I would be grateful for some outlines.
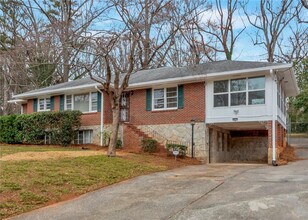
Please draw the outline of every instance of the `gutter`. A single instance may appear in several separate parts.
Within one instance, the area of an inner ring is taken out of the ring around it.
[[[276,123],[277,105],[277,77],[272,68],[270,71],[270,74],[272,78],[272,89],[273,99],[272,116],[272,165],[274,166],[278,166],[276,159]]]
[[[266,71],[276,69],[292,68],[292,64],[284,64],[286,65],[282,65],[267,67],[253,68],[249,69],[237,70],[227,71],[215,73],[206,74],[202,75],[196,75],[181,77],[172,78],[157,80],[145,82],[138,83],[134,83],[130,84],[127,90],[131,90],[133,89],[146,87],[170,83],[181,83],[188,82],[201,81],[222,76],[231,75],[236,75],[246,73],[252,73]]]
[[[104,103],[103,92],[97,87],[99,86],[95,86],[95,88],[101,95],[101,107],[100,122],[100,145],[103,146],[103,121],[104,118],[103,117],[104,113],[103,115]]]

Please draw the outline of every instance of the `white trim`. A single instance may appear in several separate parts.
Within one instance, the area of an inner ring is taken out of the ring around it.
[[[167,79],[157,80],[139,83],[130,84],[128,88],[128,90],[141,87],[141,88],[149,85],[154,86],[160,85],[167,84],[171,82],[173,83],[184,84],[185,82],[204,81],[207,79],[216,78],[222,76],[230,75],[234,75],[246,73],[253,73],[263,71],[268,71],[272,69],[277,69],[292,68],[292,64],[286,64],[284,65],[274,66],[268,67],[254,68],[250,69],[238,70],[229,71],[214,73],[207,74],[201,75],[197,75],[181,77],[171,78]]]
[[[69,87],[57,89],[49,90],[40,91],[36,92],[34,91],[30,93],[24,94],[13,95],[13,98],[28,98],[35,97],[40,95],[51,94],[53,95],[62,93],[66,91],[76,90],[81,89],[93,89],[93,87],[97,86],[101,86],[101,84],[99,83],[93,83],[95,84],[80,85],[82,86]]]
[[[104,95],[103,92],[99,89],[98,88],[96,85],[95,88],[101,95],[101,105],[100,120],[100,145],[103,146],[103,138],[104,124],[104,120],[103,116],[104,117],[103,111],[104,105],[104,101],[103,103],[104,97],[103,99]],[[123,144],[123,139],[122,142]]]

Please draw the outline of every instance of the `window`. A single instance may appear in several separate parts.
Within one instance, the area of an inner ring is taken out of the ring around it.
[[[38,107],[39,111],[49,111],[50,109],[50,98],[43,98],[39,99],[38,103]]]
[[[67,95],[66,98],[66,110],[72,110],[73,109],[72,104],[72,95]]]
[[[83,130],[76,132],[76,134],[74,140],[74,144],[89,144],[93,143],[93,130]]]
[[[218,81],[214,82],[214,107],[217,107],[228,106],[228,97],[229,85],[228,80],[224,80],[222,81]]]
[[[167,109],[175,109],[177,108],[178,98],[178,91],[177,87],[172,87],[168,88],[154,89],[153,96],[154,110]]]
[[[249,78],[248,81],[248,101],[249,105],[264,104],[265,104],[265,77],[263,76],[261,77],[257,77]]]
[[[243,79],[234,79],[230,81],[231,93],[231,106],[244,105],[246,105],[246,80],[245,78]]]
[[[89,93],[74,95],[66,95],[65,100],[65,109],[68,110],[78,110],[82,112],[96,112],[98,109],[98,96],[97,92],[91,92],[93,93]]]
[[[214,82],[214,107],[234,106],[245,105],[252,105],[265,104],[265,76],[260,76],[258,77],[242,78],[236,79],[217,81]]]
[[[96,91],[95,93],[91,93],[91,111],[97,111],[98,95]]]

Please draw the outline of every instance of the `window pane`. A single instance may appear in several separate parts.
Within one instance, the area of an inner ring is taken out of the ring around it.
[[[249,78],[248,81],[248,88],[249,90],[264,89],[265,87],[265,77],[263,76],[261,77],[257,77]]]
[[[91,97],[92,109],[90,110],[95,111],[97,111],[97,92],[93,93],[91,93]]]
[[[83,133],[84,135],[83,131],[79,131],[78,140],[78,144],[83,144]]]
[[[39,110],[44,110],[44,99],[39,99]]]
[[[232,93],[231,96],[231,106],[242,105],[246,105],[246,92],[242,92],[240,93]]]
[[[50,98],[46,98],[46,110],[50,110]]]
[[[224,80],[222,81],[215,81],[214,84],[214,93],[217,93],[228,92],[228,80]]]
[[[72,110],[72,95],[67,95],[66,98],[66,110]]]
[[[228,94],[222,94],[220,95],[214,95],[214,107],[228,106]]]
[[[154,102],[154,109],[160,109],[164,108],[164,99],[155,99]]]
[[[171,103],[167,103],[167,108],[176,108],[177,106],[177,102],[169,102]]]
[[[265,104],[265,91],[263,90],[264,91],[259,91],[249,92],[249,105],[264,104]]]
[[[155,89],[154,92],[154,99],[157,98],[164,98],[164,89]]]
[[[89,110],[89,94],[83,94],[81,95],[75,95],[74,98],[74,110],[80,110],[82,112],[88,112]]]
[[[246,90],[246,79],[234,79],[230,81],[231,92],[232,91],[242,91]]]

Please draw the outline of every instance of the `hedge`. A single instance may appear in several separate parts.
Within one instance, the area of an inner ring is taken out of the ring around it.
[[[0,143],[7,143],[11,144],[15,143],[36,144],[43,144],[46,136],[51,138],[51,143],[60,145],[65,146],[69,145],[74,139],[75,131],[79,129],[81,122],[81,111],[65,111],[61,112],[45,112],[29,114],[18,115],[0,116]]]

